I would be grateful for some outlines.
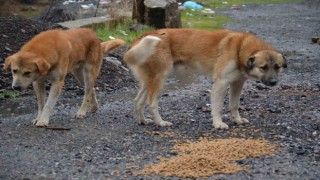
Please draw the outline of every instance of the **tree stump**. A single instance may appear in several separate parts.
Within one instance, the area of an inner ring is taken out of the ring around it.
[[[164,28],[181,28],[180,11],[179,11],[177,2],[174,0],[134,0],[133,7],[132,19],[137,21],[139,23],[147,25],[153,27],[157,29]]]

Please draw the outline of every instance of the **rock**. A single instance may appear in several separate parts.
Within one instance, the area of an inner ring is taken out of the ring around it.
[[[295,153],[298,155],[304,155],[306,152],[306,150],[302,149],[299,149],[295,150]]]
[[[269,90],[271,89],[265,86],[260,85],[256,85],[256,89],[261,90]]]
[[[114,57],[106,57],[106,61],[107,61],[114,64],[114,65],[119,66],[123,64],[116,58]]]
[[[312,136],[315,137],[316,137],[317,133],[315,130],[313,133],[312,131]]]
[[[132,15],[133,20],[135,20],[139,23],[154,27],[158,29],[163,28],[180,28],[181,26],[180,13],[177,2],[174,0],[136,0],[138,1],[134,1],[134,7]]]
[[[68,12],[69,11],[62,6],[64,5],[60,5],[57,3],[53,6],[54,7],[45,11],[45,12],[34,18],[35,20],[39,20],[43,21],[56,23],[61,22],[67,21],[74,20],[76,19],[75,14]]]
[[[201,107],[202,112],[211,112],[211,108],[207,106],[202,106],[204,107]]]
[[[133,31],[141,31],[148,26],[141,24],[134,24],[128,28],[130,29],[128,30]]]
[[[274,113],[281,113],[281,111],[282,110],[278,109],[278,107],[273,105],[269,105],[268,110],[269,112]]]
[[[281,85],[281,88],[284,90],[291,89],[293,87],[288,85],[287,85],[283,84],[285,85]]]
[[[12,52],[12,49],[8,48],[10,47],[5,47],[5,50],[9,52]]]
[[[312,43],[316,43],[316,44],[320,45],[320,37],[315,37],[311,39]]]

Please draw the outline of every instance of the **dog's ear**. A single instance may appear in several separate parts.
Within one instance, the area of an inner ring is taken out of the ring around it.
[[[282,57],[284,61],[284,63],[282,67],[285,68],[287,68],[287,61],[284,55],[282,55]]]
[[[246,64],[247,69],[251,70],[253,68],[253,64],[255,60],[255,56],[250,56],[247,61]]]
[[[14,57],[10,56],[6,58],[3,66],[2,70],[5,71],[9,68],[13,59],[13,58]]]
[[[41,58],[40,58],[35,61],[37,62],[35,62],[41,75],[46,75],[48,72],[51,66],[47,61]]]

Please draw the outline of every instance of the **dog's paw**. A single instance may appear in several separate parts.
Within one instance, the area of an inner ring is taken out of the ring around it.
[[[37,125],[36,124],[38,120],[39,119],[33,119],[32,122],[33,125]]]
[[[79,113],[79,112],[75,114],[72,116],[72,119],[82,119],[87,115],[84,113]]]
[[[213,125],[216,130],[221,129],[229,129],[229,127],[226,123],[220,122],[213,122]]]
[[[91,113],[95,113],[98,109],[98,106],[94,105],[96,106],[92,106],[91,109]]]
[[[155,122],[151,119],[145,119],[139,122],[139,124],[143,125],[147,125]]]
[[[163,121],[157,122],[155,122],[158,126],[165,127],[174,125],[170,122],[166,121],[161,120]]]
[[[242,124],[250,123],[248,122],[250,121],[244,118],[240,118],[238,119],[234,119],[233,122],[239,125]]]
[[[37,127],[47,127],[49,123],[49,121],[40,120],[36,119],[35,119],[31,122]]]

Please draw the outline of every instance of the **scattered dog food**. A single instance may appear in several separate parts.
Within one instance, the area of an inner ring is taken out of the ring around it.
[[[222,173],[226,174],[249,170],[247,167],[237,164],[236,161],[242,160],[251,157],[255,158],[275,153],[278,148],[270,143],[269,141],[261,139],[248,139],[250,140],[236,138],[224,139],[210,140],[207,138],[202,138],[195,142],[182,143],[174,146],[172,150],[178,152],[178,155],[174,157],[168,158],[158,157],[159,163],[155,164],[146,165],[142,171],[137,173],[137,175],[146,175],[155,174],[163,176],[175,176],[183,178],[191,178],[208,177],[218,173]]]

